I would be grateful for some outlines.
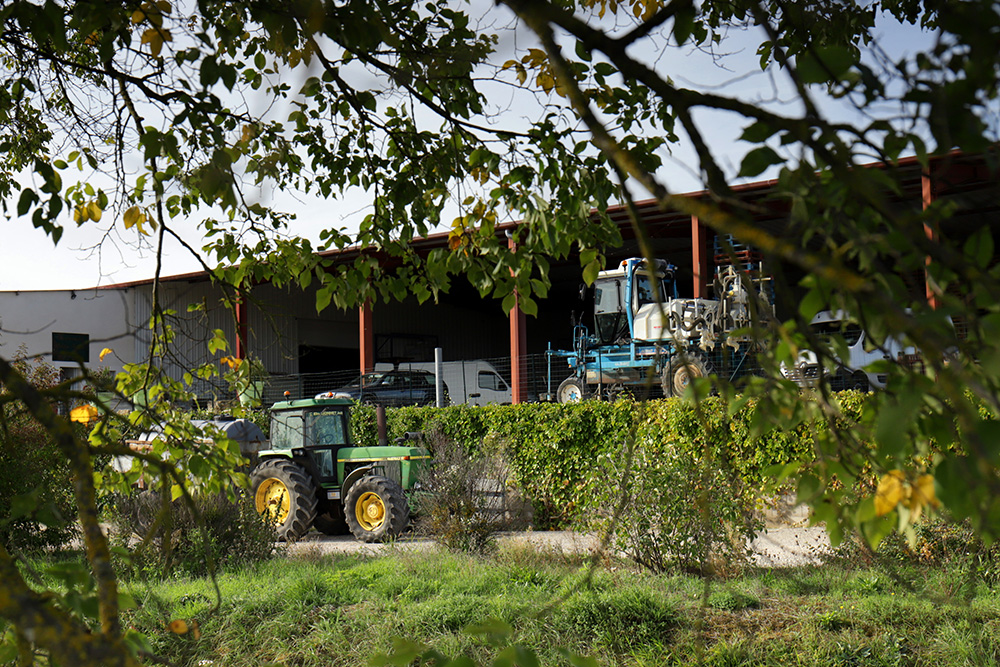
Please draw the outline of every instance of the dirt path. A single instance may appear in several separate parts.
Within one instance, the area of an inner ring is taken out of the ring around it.
[[[752,543],[755,564],[764,567],[789,567],[817,564],[830,547],[825,531],[819,527],[794,527],[783,526],[770,528]],[[357,541],[351,536],[326,536],[314,532],[288,547],[289,555],[293,557],[307,557],[334,554],[360,554],[373,555],[392,550],[426,550],[434,547],[432,540],[408,536],[389,544],[367,544]],[[599,541],[596,536],[568,531],[524,531],[504,534],[500,536],[501,543],[528,544],[540,550],[550,550],[568,553],[590,553],[598,547]]]

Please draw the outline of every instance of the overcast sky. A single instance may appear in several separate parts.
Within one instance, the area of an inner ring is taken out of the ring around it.
[[[140,239],[134,231],[125,231],[119,221],[106,218],[99,223],[76,228],[67,212],[64,216],[65,232],[57,247],[41,230],[33,229],[29,218],[0,219],[4,230],[0,241],[0,291],[64,289],[77,289],[153,278],[156,256],[148,238]],[[668,72],[678,84],[694,87],[725,85],[725,92],[753,101],[773,95],[772,82],[759,72],[751,38],[726,48],[732,52],[719,63],[698,52],[690,51],[672,54],[673,61],[657,60],[661,71]],[[293,232],[316,242],[322,229],[333,227],[355,228],[366,213],[364,195],[331,201],[296,199],[284,194],[273,200],[264,193],[256,193],[259,197],[299,216]],[[721,115],[700,119],[712,144],[735,173],[739,161],[749,146],[736,140],[742,130],[728,116]],[[667,161],[661,175],[673,192],[702,190],[702,183],[687,165],[693,164],[690,148],[682,144]],[[161,276],[201,270],[200,262],[172,239],[168,239],[164,249]],[[881,29],[885,44],[894,55],[930,39],[915,28],[886,23]],[[181,235],[193,242],[199,238],[194,222],[175,223]],[[518,35],[519,48],[529,46]],[[9,203],[12,211],[16,206],[16,200]],[[741,76],[749,72],[758,72],[752,76]],[[521,112],[521,105],[512,105]]]

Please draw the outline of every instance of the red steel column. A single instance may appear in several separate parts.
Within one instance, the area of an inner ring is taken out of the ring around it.
[[[248,334],[248,311],[246,299],[241,294],[237,293],[235,306],[235,310],[237,334],[235,353],[236,358],[241,359],[247,358],[248,352],[247,338]]]
[[[509,313],[510,331],[511,377],[512,404],[519,404],[526,399],[523,385],[526,380],[524,369],[524,357],[527,345],[526,322],[524,314],[519,307],[519,298],[515,290],[515,298],[514,305]],[[511,237],[508,241],[508,246],[511,251],[516,251],[516,244]]]
[[[693,277],[693,298],[707,298],[709,285],[712,278],[708,237],[709,230],[701,224],[696,216],[691,216],[692,257]]]
[[[374,356],[375,356],[373,311],[370,299],[367,299],[359,309],[359,330],[360,370],[362,374],[372,371],[375,365]]]
[[[934,184],[932,174],[932,163],[929,163],[928,170],[922,172],[921,177],[922,208],[925,210],[932,204],[935,199]],[[938,296],[932,286],[929,276],[925,268],[925,294],[928,304],[935,309],[939,307],[940,303]],[[932,242],[936,241],[936,232],[931,226],[925,223],[924,230],[927,238]],[[931,256],[925,257],[925,266],[931,265]]]

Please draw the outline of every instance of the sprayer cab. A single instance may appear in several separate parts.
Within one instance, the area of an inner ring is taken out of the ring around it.
[[[664,337],[663,307],[670,301],[678,297],[674,266],[658,259],[652,268],[644,258],[631,258],[622,261],[617,268],[600,272],[594,284],[594,298],[595,332],[598,344],[605,345],[631,340],[652,341],[660,340]]]

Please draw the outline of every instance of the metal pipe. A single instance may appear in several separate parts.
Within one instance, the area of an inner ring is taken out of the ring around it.
[[[443,370],[443,349],[437,346],[434,351],[434,365],[436,396],[436,407],[440,408],[444,406],[444,393]],[[463,380],[464,378],[464,364],[463,362]]]

